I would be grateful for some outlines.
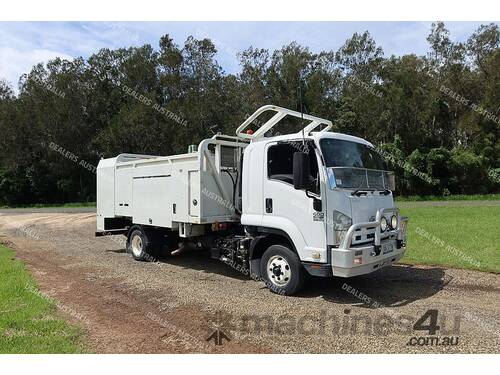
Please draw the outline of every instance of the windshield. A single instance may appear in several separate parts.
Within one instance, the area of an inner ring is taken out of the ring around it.
[[[327,168],[328,178],[330,188],[364,189],[377,190],[394,190],[395,186],[394,173],[387,171],[387,165],[378,153],[372,148],[363,144],[344,140],[327,138],[321,140],[320,144]]]
[[[345,167],[369,169],[382,170],[387,170],[387,167],[384,161],[374,149],[363,144],[345,140],[326,138],[320,141],[321,148],[325,161],[327,167]]]

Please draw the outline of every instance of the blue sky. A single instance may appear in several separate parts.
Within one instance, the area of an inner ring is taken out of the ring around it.
[[[413,53],[420,55],[428,53],[427,37],[432,22],[0,22],[0,79],[5,79],[17,89],[17,83],[20,75],[28,72],[35,63],[47,61],[57,56],[69,59],[80,56],[86,58],[101,48],[115,48],[142,45],[148,43],[157,48],[159,39],[163,34],[169,33],[176,43],[182,45],[188,35],[192,35],[198,38],[211,38],[218,50],[217,60],[226,72],[235,73],[240,70],[236,54],[246,48],[251,46],[273,50],[294,41],[308,47],[314,52],[322,50],[336,50],[355,32],[369,31],[386,56]],[[465,41],[480,24],[490,22],[446,22],[453,41]]]

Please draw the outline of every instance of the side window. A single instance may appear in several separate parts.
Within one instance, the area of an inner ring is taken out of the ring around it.
[[[268,148],[267,162],[268,162],[267,168],[268,178],[272,180],[278,180],[289,184],[293,186],[293,156],[295,152],[300,151],[304,149],[301,142],[293,142],[288,143],[279,143]],[[310,142],[307,147],[310,157],[310,186],[309,191],[316,194],[319,194],[319,185],[318,166],[315,152]]]
[[[270,179],[282,181],[293,185],[293,154],[297,151],[291,144],[287,143],[272,145],[268,150],[268,178]]]

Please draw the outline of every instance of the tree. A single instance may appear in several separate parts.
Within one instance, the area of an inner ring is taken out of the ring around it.
[[[217,47],[208,39],[187,38],[183,44],[176,44],[168,34],[161,37],[157,49],[148,44],[137,47],[98,50],[87,59],[79,58],[70,61],[58,58],[36,66],[19,80],[19,93],[15,94],[9,85],[0,81],[0,204],[95,200],[95,167],[101,157],[112,157],[124,152],[166,155],[186,152],[188,144],[194,144],[218,131],[232,135],[238,125],[259,107],[270,103],[331,119],[337,131],[364,137],[392,156],[392,167],[397,175],[398,194],[482,193],[499,191],[498,179],[492,178],[500,169],[500,53],[498,25],[481,25],[465,43],[453,42],[444,23],[434,23],[427,38],[432,52],[425,56],[408,55],[384,57],[382,50],[368,32],[354,34],[337,50],[313,51],[294,42],[272,51],[251,46],[239,54],[241,73],[226,74],[217,61]],[[277,132],[297,131],[301,123],[290,121]]]

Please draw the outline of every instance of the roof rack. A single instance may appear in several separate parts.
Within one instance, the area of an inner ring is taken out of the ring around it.
[[[303,129],[304,133],[308,134],[322,124],[327,126],[320,131],[323,132],[329,131],[333,126],[331,121],[317,117],[305,114],[277,106],[273,105],[265,105],[260,108],[249,117],[237,128],[236,133],[238,137],[252,140],[264,137],[265,133],[268,131],[287,116],[291,116],[304,119],[309,122]],[[244,132],[251,123],[259,116],[263,113],[270,111],[277,112],[257,130],[251,134]]]

